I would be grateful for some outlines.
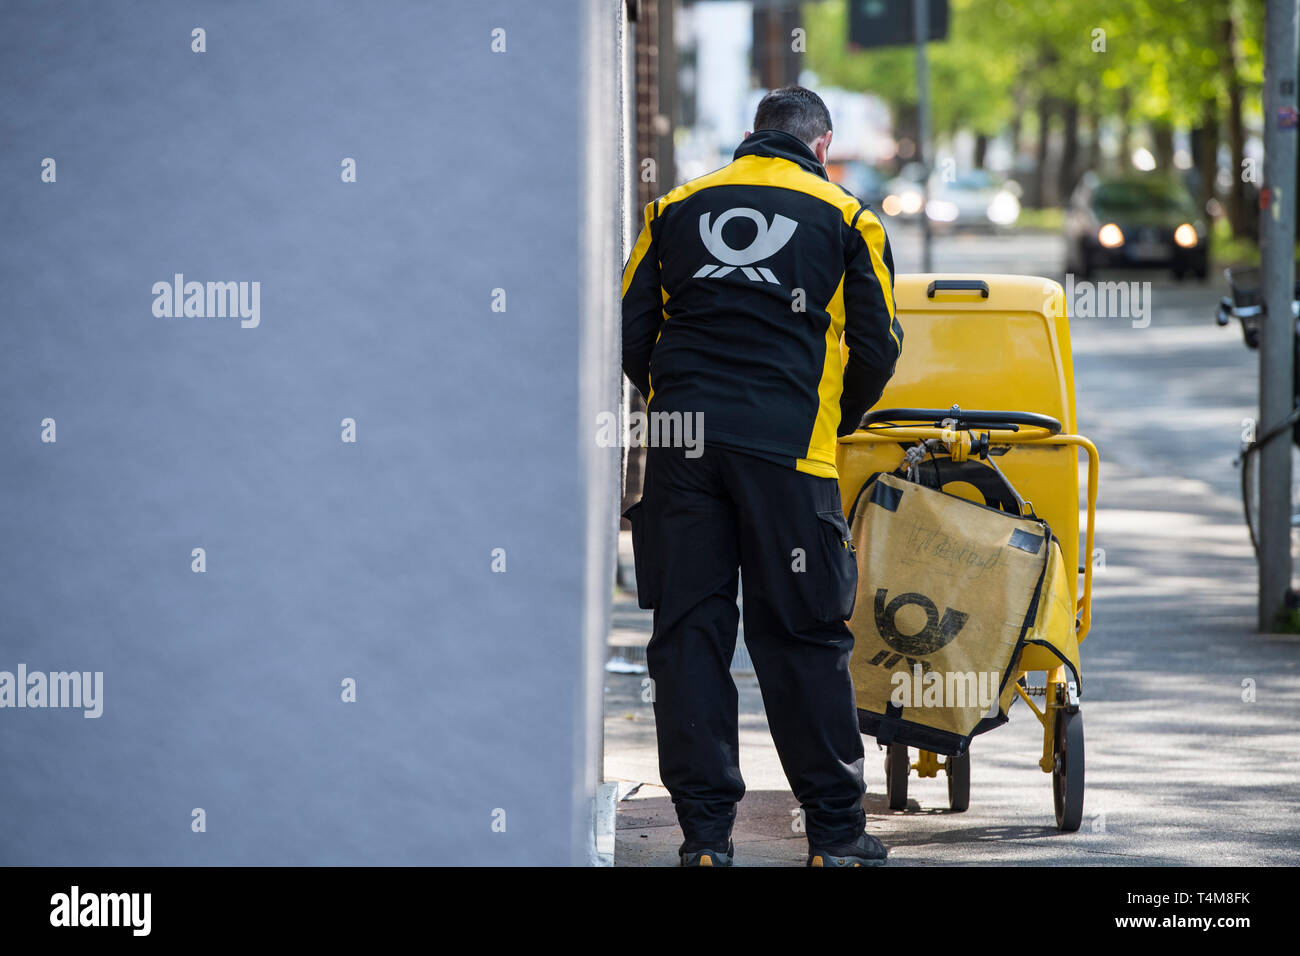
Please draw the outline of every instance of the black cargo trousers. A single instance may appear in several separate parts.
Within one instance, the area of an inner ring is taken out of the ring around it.
[[[864,829],[863,749],[848,663],[854,639],[843,621],[852,614],[857,582],[856,560],[835,479],[814,476],[744,453],[705,443],[700,457],[688,458],[682,448],[648,448],[643,497],[626,512],[632,527],[640,606],[654,608],[653,633],[646,652],[653,693],[661,779],[671,794],[686,841],[726,846],[744,786],[738,763],[738,693],[730,674],[740,614],[736,601],[739,580],[743,579],[744,635],[760,687],[773,739],[792,791],[804,810],[808,840],[814,844],[852,842]]]

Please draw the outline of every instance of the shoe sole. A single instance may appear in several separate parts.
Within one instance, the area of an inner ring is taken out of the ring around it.
[[[714,867],[729,867],[733,865],[731,857],[703,852],[690,858],[682,858],[681,866],[686,867],[691,866]]]
[[[886,864],[887,858],[876,859],[852,857],[835,857],[824,854],[814,854],[810,857],[807,866],[812,867],[861,867],[882,866]]]

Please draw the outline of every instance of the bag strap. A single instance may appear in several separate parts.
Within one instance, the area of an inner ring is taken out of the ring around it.
[[[852,526],[854,516],[857,511],[859,502],[864,492],[878,479],[882,472],[873,472],[866,480],[859,489],[846,515],[848,521]]]
[[[960,481],[974,486],[982,495],[987,506],[994,507],[1018,517],[1024,516],[1025,502],[999,469],[994,464],[971,459],[957,463],[948,455],[938,456],[932,455],[927,459],[916,463],[916,481],[923,486],[942,491],[947,484]],[[895,476],[906,478],[906,472],[900,473],[896,471]]]

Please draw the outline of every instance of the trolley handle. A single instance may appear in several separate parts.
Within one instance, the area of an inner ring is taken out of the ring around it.
[[[899,408],[873,409],[863,416],[860,427],[868,427],[874,424],[907,422],[928,424],[934,427],[942,427],[944,420],[953,420],[957,429],[985,428],[1018,432],[1020,426],[1044,428],[1053,437],[1062,431],[1061,423],[1057,419],[1042,414],[1018,411],[965,410],[953,405],[950,409],[918,408]]]
[[[931,281],[927,288],[927,297],[933,299],[937,292],[949,291],[954,292],[977,292],[986,300],[989,296],[989,287],[987,282],[981,279],[972,280],[968,279],[940,279]]]

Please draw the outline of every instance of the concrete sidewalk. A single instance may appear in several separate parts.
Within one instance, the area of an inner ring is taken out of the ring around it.
[[[865,738],[868,828],[891,848],[891,865],[982,864],[1047,865],[1296,865],[1300,860],[1300,639],[1257,634],[1254,627],[1255,567],[1231,468],[1241,420],[1252,413],[1254,355],[1196,311],[1211,292],[1163,294],[1164,309],[1148,330],[1078,323],[1074,332],[1080,431],[1095,439],[1103,459],[1097,546],[1104,550],[1105,568],[1095,579],[1093,632],[1083,646],[1087,779],[1084,822],[1078,834],[1061,834],[1055,829],[1050,778],[1037,768],[1042,728],[1021,702],[1012,707],[1010,724],[976,738],[972,746],[971,806],[964,814],[947,811],[946,779],[909,779],[909,809],[891,813],[884,801],[883,752]],[[605,776],[621,781],[615,865],[674,865],[681,836],[667,794],[658,784],[653,709],[642,697],[644,674],[607,674]],[[775,755],[755,678],[739,674],[741,765],[749,793],[740,805],[734,837],[739,865],[802,865],[807,851],[794,801]],[[618,640],[648,637],[649,615],[622,593],[615,608]]]

